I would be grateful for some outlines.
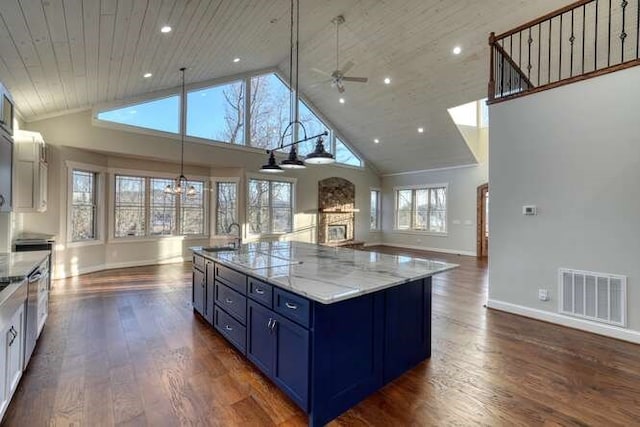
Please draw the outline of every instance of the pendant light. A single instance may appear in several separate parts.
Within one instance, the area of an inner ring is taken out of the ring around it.
[[[316,146],[313,152],[309,154],[305,157],[305,163],[310,164],[330,164],[335,162],[334,156],[325,150],[322,137],[319,136],[316,143]]]
[[[290,147],[288,158],[284,160],[278,166],[273,150],[266,150],[270,155],[267,163],[261,167],[260,172],[269,173],[279,173],[284,172],[284,169],[302,169],[306,168],[305,163],[315,164],[330,163],[334,161],[332,155],[324,150],[322,146],[322,161],[302,161],[298,156],[298,144],[302,142],[311,140],[317,137],[319,140],[316,146],[316,152],[318,149],[318,143],[322,145],[322,141],[321,136],[328,135],[327,131],[311,137],[307,137],[305,126],[299,119],[299,101],[298,96],[299,90],[299,37],[300,7],[299,0],[291,0],[290,5],[290,50],[289,77],[290,99],[290,122],[283,132],[280,139],[280,146],[275,150],[280,150],[286,147]],[[285,138],[290,135],[287,133],[291,130],[293,135],[296,126],[302,129],[304,137],[289,144],[284,144]],[[295,69],[294,66],[294,54],[295,56]]]
[[[183,194],[189,197],[193,197],[197,195],[197,189],[192,185],[187,186],[188,180],[184,174],[184,147],[186,128],[186,119],[185,115],[186,109],[186,95],[185,74],[186,68],[182,67],[180,70],[182,77],[181,110],[181,123],[180,127],[181,131],[181,152],[180,175],[175,181],[174,186],[170,184],[163,190],[165,194],[179,195]]]

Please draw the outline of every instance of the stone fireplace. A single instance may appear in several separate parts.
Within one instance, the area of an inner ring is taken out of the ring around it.
[[[343,244],[348,243],[354,240],[355,218],[356,209],[355,208],[355,185],[349,181],[345,179],[337,177],[333,177],[319,181],[318,194],[318,205],[319,209],[318,216],[318,243],[323,244]]]

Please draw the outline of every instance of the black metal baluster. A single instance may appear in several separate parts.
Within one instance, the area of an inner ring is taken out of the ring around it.
[[[609,8],[608,13],[608,47],[607,62],[607,66],[610,66],[611,50],[611,31],[612,19],[611,12],[612,0],[609,0],[608,5]]]
[[[519,51],[518,56],[519,54],[518,62],[518,66],[520,70],[522,70],[522,66],[521,62],[522,56],[522,32],[519,32],[519,38],[518,47]]]
[[[559,67],[558,80],[562,80],[562,76],[561,72],[562,68],[562,36],[563,18],[563,14],[561,14],[560,17],[559,38],[559,60],[558,69]]]
[[[500,57],[501,55],[501,82],[500,86],[501,96],[502,98],[504,95],[504,76],[505,70],[504,66],[505,64],[505,60],[504,55],[501,54]]]
[[[621,2],[622,12],[622,30],[620,35],[621,45],[621,63],[625,62],[624,61],[624,52],[625,40],[627,36],[627,34],[625,30],[626,26],[626,8],[628,4],[628,0],[624,0]]]
[[[574,47],[575,38],[574,33],[574,9],[572,9],[571,14],[571,35],[569,40],[570,40],[571,49],[570,54],[570,77],[574,76],[573,75],[573,69]]]
[[[595,26],[594,47],[594,71],[598,69],[597,64],[597,57],[598,35],[598,8],[599,10],[598,0],[596,0],[595,3]]]
[[[637,33],[636,44],[636,59],[640,59],[640,0],[638,0],[637,5],[637,19],[636,23],[637,29],[636,28]]]
[[[513,34],[509,36],[509,58],[513,59]],[[512,68],[510,63],[509,66],[509,70],[510,68],[509,75],[509,92],[513,91],[513,86],[511,82],[511,80],[513,77],[513,66]]]
[[[552,32],[552,19],[550,19],[549,22],[549,30],[548,51],[548,83],[550,83],[551,75],[551,46],[552,40],[551,36]]]
[[[537,64],[538,70],[538,74],[537,83],[539,87],[541,80],[541,31],[542,23],[538,24],[538,60]]]
[[[583,5],[582,9],[583,9],[582,31],[582,52],[581,65],[582,72],[584,75],[585,69],[585,40],[586,18],[586,5]]]
[[[531,28],[530,26],[528,33],[528,41],[527,39],[528,45],[528,61],[527,72],[527,76],[530,82],[531,78],[530,73],[532,68],[531,59],[531,45],[533,41],[531,35]]]

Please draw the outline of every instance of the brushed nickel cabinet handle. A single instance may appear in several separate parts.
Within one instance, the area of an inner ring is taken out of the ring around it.
[[[233,302],[233,300],[229,298],[226,298],[225,302],[228,304],[232,304]]]
[[[297,305],[289,302],[285,302],[285,306],[290,309],[292,310],[296,310],[298,307]]]
[[[225,329],[228,331],[232,331],[233,329],[231,326],[227,325],[225,325]]]
[[[255,288],[255,292],[258,294],[263,295],[265,293],[264,290],[263,290],[260,288]]]

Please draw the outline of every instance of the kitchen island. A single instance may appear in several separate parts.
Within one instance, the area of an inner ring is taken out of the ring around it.
[[[221,248],[193,248],[193,307],[220,333],[308,414],[310,425],[323,425],[430,356],[431,352],[431,276],[452,269],[457,265],[422,259],[293,242],[261,242],[242,245],[236,250]]]

